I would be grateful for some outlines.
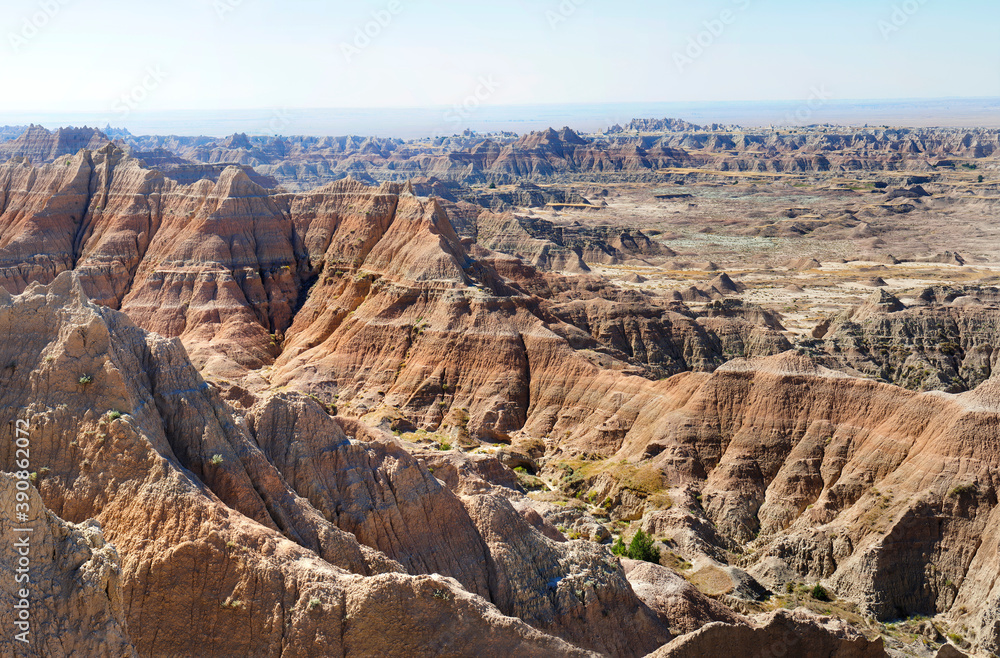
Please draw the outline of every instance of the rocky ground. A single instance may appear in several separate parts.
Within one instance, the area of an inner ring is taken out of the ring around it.
[[[221,143],[186,137],[110,143],[86,128],[52,134],[36,127],[1,148],[14,159],[0,166],[0,319],[7,340],[0,348],[0,469],[0,506],[15,511],[18,473],[27,477],[38,544],[35,653],[49,655],[477,655],[487,646],[498,654],[643,656],[748,655],[854,656],[995,654],[1000,652],[999,398],[996,371],[1000,307],[996,131],[804,129],[785,134],[700,128],[670,121],[589,137],[565,130],[481,142],[471,137],[423,146],[386,140],[293,140],[295,148],[235,136]],[[642,532],[652,540],[651,561],[634,561],[611,550]],[[18,466],[18,420],[31,426],[30,469]],[[318,152],[341,163],[298,177]],[[413,177],[374,186],[338,175],[342,165],[370,180]],[[0,569],[12,577],[18,556],[4,544]],[[0,591],[9,615],[18,596],[7,576]],[[31,655],[4,635],[5,653]]]

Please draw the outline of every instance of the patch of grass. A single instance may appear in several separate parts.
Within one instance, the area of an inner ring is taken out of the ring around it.
[[[114,410],[107,413],[107,419],[110,421],[114,421],[122,418],[122,413],[118,411]]]
[[[669,552],[665,557],[666,565],[676,571],[687,571],[693,569],[693,564],[674,552]]]
[[[978,494],[978,486],[974,483],[969,484],[960,485],[951,490],[948,495],[949,497],[960,498],[964,496]]]
[[[666,510],[672,508],[674,503],[670,495],[664,491],[650,496],[647,501],[649,505],[659,510]]]
[[[93,377],[89,375],[82,375],[78,380],[78,384],[85,386],[91,384],[93,381]]]
[[[211,457],[210,462],[212,465],[217,466],[221,465],[224,461],[224,459],[220,454],[216,454]]]

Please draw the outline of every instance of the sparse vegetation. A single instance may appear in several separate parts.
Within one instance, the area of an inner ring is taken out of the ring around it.
[[[660,550],[654,546],[655,541],[640,528],[635,534],[627,548],[620,534],[612,546],[612,552],[621,557],[626,557],[630,559],[645,561],[658,564],[660,561]]]
[[[213,466],[219,466],[224,462],[224,458],[220,454],[216,454],[211,457],[210,462]]]
[[[87,386],[93,382],[93,377],[89,375],[80,376],[78,381],[80,385]]]
[[[949,497],[958,498],[966,496],[974,495],[978,493],[978,486],[974,483],[969,483],[971,484],[960,485],[952,489],[949,493]]]
[[[830,596],[826,589],[820,584],[816,584],[812,589],[810,593],[812,597],[818,601],[827,602],[831,600]]]

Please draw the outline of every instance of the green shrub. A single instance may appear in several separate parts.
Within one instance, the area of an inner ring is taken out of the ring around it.
[[[654,540],[640,528],[636,533],[627,547],[625,545],[621,534],[612,546],[612,550],[613,554],[635,560],[639,560],[654,563],[660,563],[660,550],[654,546]]]
[[[829,594],[821,584],[817,584],[811,589],[811,594],[813,598],[819,601],[826,602],[830,601],[830,597]]]
[[[122,417],[122,413],[118,411],[111,411],[107,414],[107,418],[111,421],[117,420],[121,418]]]
[[[78,380],[79,384],[85,386],[91,384],[93,380],[92,376],[88,375],[83,375]]]
[[[639,529],[633,538],[629,546],[628,552],[631,559],[640,560],[655,563],[659,563],[660,557],[660,550],[654,547],[654,540],[640,529]]]
[[[220,454],[216,454],[211,457],[210,462],[212,465],[217,466],[221,465],[224,461],[224,459]]]

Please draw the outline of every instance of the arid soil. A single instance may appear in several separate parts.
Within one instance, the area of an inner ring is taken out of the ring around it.
[[[0,147],[9,161],[0,166],[0,397],[0,502],[7,525],[17,502],[17,472],[27,475],[38,545],[36,619],[33,646],[1,645],[11,655],[513,655],[710,656],[755,655],[839,656],[997,654],[1000,650],[1000,353],[1000,250],[995,219],[1000,203],[997,131],[809,128],[778,132],[643,122],[595,136],[564,130],[483,140],[471,134],[433,143],[347,138],[134,138],[111,142],[96,130],[29,131]],[[620,558],[610,548],[643,531],[660,553],[651,563]],[[20,467],[15,446],[19,419],[31,427],[31,468]],[[0,571],[13,575],[18,556],[4,543]],[[19,597],[6,576],[0,594],[8,612]]]

